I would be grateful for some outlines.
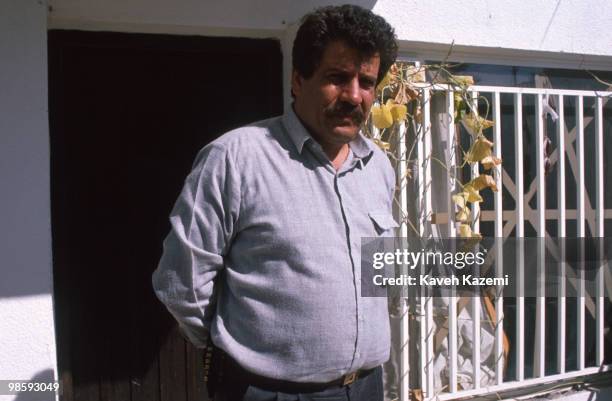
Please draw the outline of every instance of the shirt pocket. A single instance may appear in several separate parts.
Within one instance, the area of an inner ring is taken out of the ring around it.
[[[389,236],[393,236],[393,229],[399,227],[399,224],[396,222],[391,214],[387,212],[369,212],[368,214],[371,220],[373,221],[376,232],[379,235]]]

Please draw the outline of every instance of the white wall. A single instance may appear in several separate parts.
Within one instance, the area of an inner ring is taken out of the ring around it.
[[[434,0],[378,0],[373,11],[385,17],[396,29],[399,38],[403,40],[447,44],[453,41],[458,45],[538,51],[573,53],[612,56],[612,36],[608,33],[612,22],[612,8],[609,0],[520,0],[510,1],[488,0]]]
[[[56,358],[52,295],[52,270],[50,221],[49,142],[47,104],[47,79],[46,6],[43,1],[29,0],[0,0],[0,231],[0,379],[49,380],[56,376]],[[14,396],[0,396],[0,400],[12,400]],[[48,395],[40,399],[54,399]]]

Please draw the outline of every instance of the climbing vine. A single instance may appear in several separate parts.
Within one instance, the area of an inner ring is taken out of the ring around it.
[[[472,76],[459,76],[451,74],[446,65],[426,65],[418,67],[405,63],[398,63],[393,65],[378,86],[376,103],[371,109],[366,126],[366,133],[394,162],[405,161],[407,166],[413,165],[415,161],[413,156],[415,145],[421,135],[430,135],[430,130],[424,128],[429,122],[423,121],[424,91],[440,90],[440,85],[444,85],[453,92],[454,113],[452,117],[453,124],[461,124],[470,137],[470,146],[467,150],[461,149],[462,162],[451,168],[460,169],[466,165],[480,165],[479,171],[483,171],[477,177],[465,183],[455,177],[457,190],[451,196],[455,209],[453,213],[458,235],[463,238],[480,237],[480,233],[473,231],[472,206],[483,201],[480,191],[488,189],[495,191],[499,190],[493,177],[494,167],[501,164],[501,160],[493,155],[492,149],[495,144],[482,133],[486,129],[492,127],[494,123],[486,118],[489,112],[489,107],[486,97],[473,98],[469,88],[474,82]],[[405,132],[415,133],[411,146],[402,155],[393,149],[398,140],[406,140],[398,137],[402,123],[413,128]],[[486,112],[483,117],[478,114],[478,101],[486,102]],[[403,209],[404,222],[417,231],[407,212]],[[444,162],[429,155],[424,156],[448,169]],[[411,170],[407,169],[406,174],[411,177]],[[433,76],[427,83],[427,75]],[[463,131],[456,129],[458,135]],[[452,218],[448,224],[453,224]]]

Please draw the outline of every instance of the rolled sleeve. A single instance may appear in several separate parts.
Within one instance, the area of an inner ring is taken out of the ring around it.
[[[229,248],[238,216],[240,204],[240,186],[239,177],[234,170],[235,166],[226,149],[217,143],[204,148],[199,154],[170,215],[171,229],[163,244],[163,253],[158,266],[153,274],[152,281],[156,295],[178,322],[182,333],[197,346],[201,347],[206,344],[207,336],[215,310],[215,278],[224,267],[224,256]]]

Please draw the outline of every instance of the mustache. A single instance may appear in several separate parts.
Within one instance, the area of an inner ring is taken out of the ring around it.
[[[331,118],[343,118],[348,117],[352,119],[356,124],[360,124],[366,119],[360,107],[359,106],[355,106],[349,103],[344,102],[342,103],[337,103],[333,106],[326,109],[324,113],[326,117]]]

